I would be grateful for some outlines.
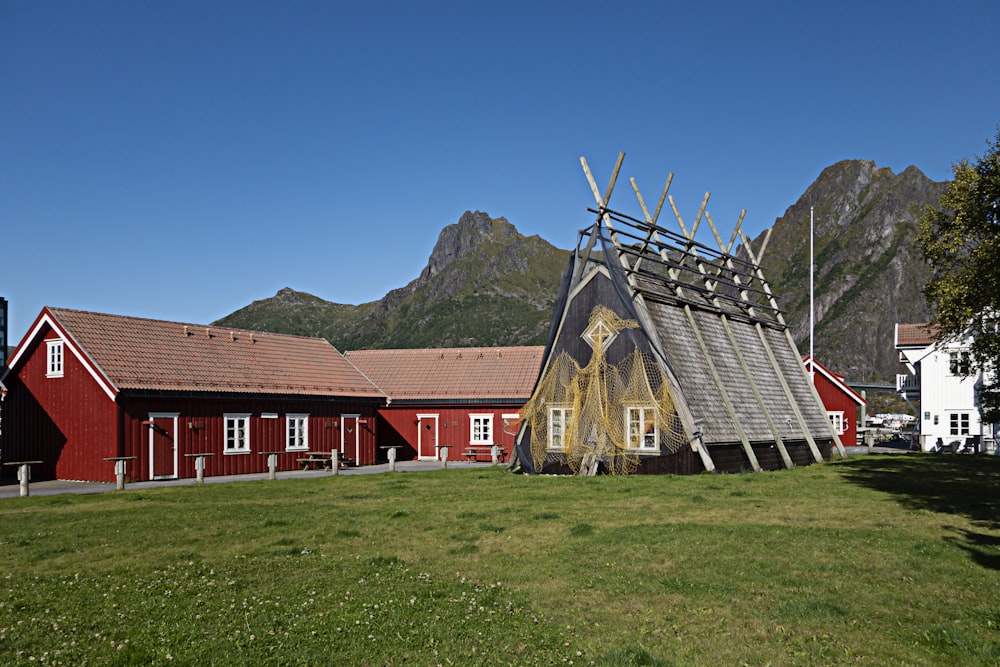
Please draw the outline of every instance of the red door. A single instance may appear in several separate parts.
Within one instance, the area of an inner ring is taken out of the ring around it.
[[[177,478],[177,460],[175,427],[176,417],[153,417],[150,426],[150,447],[151,479],[158,479]]]
[[[342,438],[340,450],[342,456],[352,459],[356,466],[359,462],[360,446],[359,448],[360,437],[358,419],[360,415],[341,415],[342,427]]]
[[[438,456],[438,415],[418,415],[418,460],[437,460]]]

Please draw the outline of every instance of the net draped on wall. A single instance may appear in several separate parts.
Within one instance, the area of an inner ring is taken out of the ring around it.
[[[583,473],[600,464],[609,474],[628,474],[636,472],[642,454],[657,455],[676,452],[687,442],[676,413],[664,375],[655,359],[636,348],[616,366],[607,363],[604,351],[622,329],[639,327],[637,321],[623,319],[606,307],[598,305],[591,313],[589,326],[584,336],[591,345],[593,352],[587,367],[582,367],[565,352],[558,355],[538,384],[532,397],[523,409],[524,421],[530,428],[530,451],[536,469],[541,469],[546,461],[564,460],[574,473]]]

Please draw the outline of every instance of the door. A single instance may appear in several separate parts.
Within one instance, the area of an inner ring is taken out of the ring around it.
[[[359,447],[360,437],[358,420],[360,415],[355,414],[353,415],[341,415],[341,422],[342,426],[340,451],[341,455],[352,459],[356,466],[359,461],[360,445]]]
[[[150,419],[144,422],[149,431],[149,445],[150,479],[175,479],[177,475],[177,435],[176,431],[177,415],[150,414]]]
[[[438,415],[434,414],[425,414],[421,415],[417,415],[418,423],[418,460],[437,460],[438,456]]]

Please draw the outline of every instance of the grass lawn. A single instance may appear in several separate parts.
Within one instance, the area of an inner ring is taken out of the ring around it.
[[[832,665],[999,665],[1000,656],[1000,458],[987,456],[869,456],[777,473],[680,477],[528,477],[488,468],[231,483],[97,494],[0,500],[0,664],[356,665]]]

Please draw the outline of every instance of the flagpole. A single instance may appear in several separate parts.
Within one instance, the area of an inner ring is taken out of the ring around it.
[[[809,340],[810,349],[809,354],[810,360],[810,378],[814,375],[815,362],[814,353],[814,239],[814,218],[813,207],[810,207],[810,274],[809,283],[810,305],[810,325]]]

